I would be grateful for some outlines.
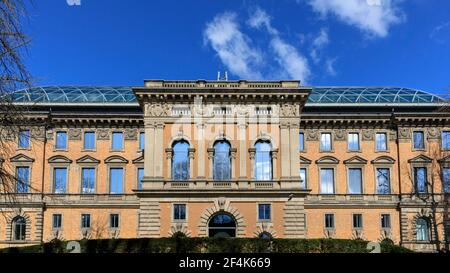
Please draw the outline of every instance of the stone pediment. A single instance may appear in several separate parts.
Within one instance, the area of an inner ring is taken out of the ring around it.
[[[424,155],[420,155],[418,156],[413,158],[407,161],[410,163],[430,163],[434,160]]]
[[[132,161],[133,164],[143,164],[144,162],[144,157],[143,155],[133,160]]]
[[[114,155],[109,157],[104,160],[105,163],[116,163],[127,164],[129,161],[126,159],[120,156]]]
[[[48,162],[51,163],[69,163],[69,164],[73,162],[73,161],[66,157],[61,155],[57,155],[55,156],[54,156],[48,159]]]
[[[312,161],[302,156],[300,156],[300,164],[308,165],[311,164]]]
[[[388,156],[381,156],[371,161],[372,164],[393,164],[395,163],[395,159],[392,158]]]
[[[331,156],[325,156],[316,161],[316,164],[339,164],[340,161],[336,158]]]
[[[11,162],[33,162],[36,161],[32,158],[28,157],[29,156],[22,154],[20,154],[15,156],[10,159]]]
[[[437,161],[440,163],[450,163],[450,155],[447,156]],[[0,161],[1,163],[1,158]]]
[[[101,161],[91,156],[87,155],[85,156],[84,156],[76,160],[76,163],[90,163],[99,164],[100,162]]]
[[[358,156],[353,156],[355,157],[352,157],[344,161],[344,164],[367,164],[368,161],[367,160],[363,158]]]

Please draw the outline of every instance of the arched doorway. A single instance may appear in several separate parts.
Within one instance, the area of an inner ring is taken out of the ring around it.
[[[230,215],[226,213],[219,213],[212,216],[208,224],[209,236],[210,237],[221,238],[236,237],[236,229],[237,227],[235,219]]]

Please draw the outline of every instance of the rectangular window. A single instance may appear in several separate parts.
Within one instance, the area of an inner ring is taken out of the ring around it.
[[[349,194],[362,194],[362,169],[360,168],[351,168],[349,169],[348,170],[348,187]]]
[[[137,179],[138,179],[137,183],[138,182],[137,188],[138,186],[138,190],[141,190],[142,188],[142,180],[144,176],[144,168],[138,168]]]
[[[176,220],[186,220],[186,204],[174,204],[173,207],[173,214],[174,212],[173,219]]]
[[[17,192],[20,193],[27,193],[29,188],[30,180],[30,168],[28,167],[18,167],[16,168],[17,186]]]
[[[427,193],[427,169],[424,167],[415,167],[414,170],[414,177],[416,189],[417,194],[418,193]]]
[[[67,148],[67,132],[61,131],[57,132],[56,133],[56,138],[55,145],[55,149],[60,150],[66,150]]]
[[[30,131],[28,130],[20,130],[19,135],[19,140],[18,142],[19,148],[26,149],[30,148]]]
[[[110,171],[110,193],[113,194],[122,194],[123,192],[123,185],[124,169],[122,168],[111,168]]]
[[[334,218],[334,214],[325,214],[325,228],[328,229],[333,229],[335,227]]]
[[[381,217],[381,227],[384,229],[390,229],[391,227],[391,222],[390,215],[388,214],[382,214]]]
[[[450,168],[444,168],[443,171],[443,181],[444,189],[443,189],[445,193],[450,193]]]
[[[90,228],[91,226],[91,215],[89,214],[82,214],[81,217],[81,228],[86,229]]]
[[[416,131],[414,132],[413,133],[413,149],[419,150],[424,149],[425,149],[425,145],[424,132],[422,131]]]
[[[320,169],[320,182],[321,194],[334,194],[334,169],[328,168],[323,168],[325,169]]]
[[[67,183],[67,168],[54,168],[54,179],[53,186],[54,184],[53,193],[61,194],[62,193],[66,193]]]
[[[388,168],[377,168],[376,171],[377,190],[377,194],[389,194],[391,193],[390,184],[390,169]]]
[[[60,214],[53,214],[52,219],[53,217],[52,221],[53,219],[52,225],[53,229],[61,229],[62,225],[62,215]]]
[[[300,184],[302,189],[306,189],[307,187],[307,169],[305,168],[300,168],[300,181],[301,179]]]
[[[305,151],[305,142],[304,133],[300,133],[299,136],[299,151]]]
[[[123,150],[123,133],[121,132],[113,132],[112,135],[112,150]]]
[[[443,131],[442,134],[442,146],[444,150],[450,150],[450,131]]]
[[[386,133],[377,133],[376,136],[376,151],[387,151],[387,137]]]
[[[362,214],[353,214],[353,229],[362,229],[363,225],[362,218]]]
[[[95,143],[96,145],[95,138],[95,132],[85,132],[84,135],[84,150],[95,150]]]
[[[353,151],[358,151],[360,150],[359,135],[358,133],[349,133],[348,138],[348,150]]]
[[[331,133],[323,133],[321,134],[320,145],[320,150],[323,151],[330,151],[332,150],[332,146]]]
[[[110,214],[110,228],[113,229],[118,229],[119,227],[119,214]]]
[[[145,134],[144,132],[140,132],[139,137],[139,148],[140,150],[144,150],[145,146]]]
[[[81,189],[83,194],[91,194],[95,192],[95,168],[82,168],[82,189]]]
[[[271,219],[271,205],[269,204],[258,204],[258,219],[261,221],[267,221]]]

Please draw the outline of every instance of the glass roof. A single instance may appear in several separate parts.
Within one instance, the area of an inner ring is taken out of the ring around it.
[[[308,103],[335,104],[350,104],[354,103],[375,104],[388,104],[392,103],[396,104],[409,103],[440,103],[445,100],[437,96],[426,92],[413,89],[389,87],[314,87],[309,97]],[[131,87],[111,87],[89,86],[46,86],[19,90],[11,94],[14,102],[21,103],[119,103],[136,103],[137,101]]]

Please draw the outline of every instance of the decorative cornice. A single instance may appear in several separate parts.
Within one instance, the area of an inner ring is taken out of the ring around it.
[[[49,163],[65,163],[69,164],[73,162],[73,161],[66,157],[61,155],[55,155],[57,156],[50,157],[48,160]]]

